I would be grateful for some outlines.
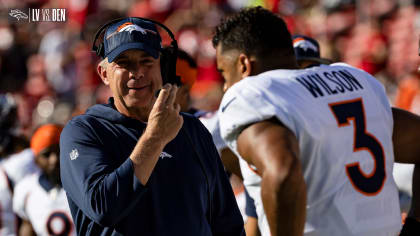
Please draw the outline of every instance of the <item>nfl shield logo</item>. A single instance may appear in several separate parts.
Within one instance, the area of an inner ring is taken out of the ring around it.
[[[77,149],[73,149],[70,154],[70,159],[73,160],[77,159],[78,155],[79,157],[78,150]]]

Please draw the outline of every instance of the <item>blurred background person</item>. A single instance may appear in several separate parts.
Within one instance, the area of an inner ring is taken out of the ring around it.
[[[28,143],[26,139],[19,133],[19,129],[17,119],[17,106],[15,100],[11,94],[0,94],[0,157],[5,158],[10,155],[21,151],[28,147]]]
[[[36,172],[37,170],[34,163],[32,151],[28,147],[29,144],[25,137],[21,134],[19,124],[17,121],[17,106],[13,95],[8,93],[6,94],[0,94],[0,210],[0,235],[17,235],[16,229],[18,226],[18,221],[12,207],[13,191],[14,185],[26,175]]]
[[[195,82],[197,78],[197,65],[194,58],[193,58],[185,51],[179,48],[178,52],[178,56],[176,64],[176,72],[179,77],[180,75],[181,82],[181,86],[179,87],[175,101],[176,103],[180,104],[182,112],[186,112],[194,115],[198,110],[192,107],[191,106],[191,98],[190,93],[191,89]]]
[[[292,35],[293,42],[293,46],[296,58],[298,65],[301,69],[310,67],[314,66],[318,66],[322,64],[329,64],[332,62],[327,59],[321,58],[320,54],[320,50],[319,43],[314,39],[307,36],[301,35]]]
[[[38,171],[34,161],[34,156],[32,151],[29,147],[29,143],[26,137],[22,133],[21,127],[18,121],[18,109],[15,98],[10,94],[0,94],[0,164],[8,178],[12,189],[17,183],[27,175],[29,175]]]
[[[254,203],[254,201],[249,194],[245,188],[244,190],[246,203],[245,206],[245,213],[246,217],[245,230],[248,236],[259,236],[261,235],[260,231],[258,227],[258,218],[256,210]]]
[[[0,167],[0,205],[1,209],[0,216],[0,235],[4,235],[11,236],[17,234],[16,229],[18,225],[17,219],[15,214],[14,214],[12,206],[13,190],[11,185],[10,180],[2,167]]]
[[[32,175],[26,177],[18,183],[14,190],[13,203],[13,208],[16,214],[23,220],[18,230],[19,235],[76,235],[65,193],[61,185],[59,165],[59,140],[63,125],[47,124],[41,126],[36,130],[31,139],[31,148],[35,156],[35,162],[41,171]]]

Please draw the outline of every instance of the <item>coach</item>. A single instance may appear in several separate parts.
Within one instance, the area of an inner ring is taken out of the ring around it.
[[[177,90],[176,86],[167,84],[162,88],[161,64],[160,57],[162,53],[161,38],[156,28],[156,24],[140,18],[126,18],[108,25],[104,31],[102,47],[104,51],[97,70],[104,83],[111,88],[112,94],[108,104],[102,105],[97,104],[87,110],[85,114],[73,118],[64,128],[60,141],[61,177],[78,235],[243,235],[243,222],[228,180],[211,138],[205,127],[194,117],[179,113],[180,106],[174,103]],[[156,92],[161,89],[159,96],[155,97]]]

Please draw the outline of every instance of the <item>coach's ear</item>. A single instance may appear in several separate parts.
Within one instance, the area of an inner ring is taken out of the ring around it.
[[[252,64],[250,58],[251,57],[249,57],[243,53],[240,53],[238,59],[238,63],[239,71],[241,75],[241,78],[244,78],[249,76],[252,75]]]
[[[108,62],[106,57],[104,60],[100,62],[97,66],[97,72],[99,76],[100,76],[102,80],[105,85],[109,85],[109,80],[107,76],[107,72],[106,69],[108,65]]]

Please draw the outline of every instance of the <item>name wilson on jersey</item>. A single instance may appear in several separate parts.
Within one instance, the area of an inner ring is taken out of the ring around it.
[[[295,78],[298,82],[304,86],[315,98],[320,97],[327,95],[332,95],[336,94],[341,93],[351,92],[364,89],[362,85],[359,82],[351,73],[346,70],[338,70],[336,71],[324,72],[319,74],[315,73]]]

